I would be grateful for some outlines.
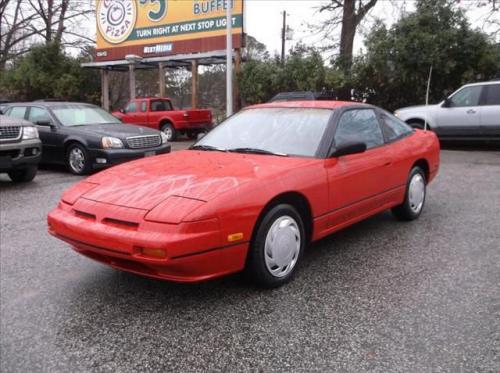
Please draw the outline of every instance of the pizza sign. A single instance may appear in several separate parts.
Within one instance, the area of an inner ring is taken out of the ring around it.
[[[137,14],[136,4],[134,0],[103,0],[98,2],[97,7],[97,21],[100,33],[104,38],[107,41],[112,44],[119,44],[128,38],[135,26]]]

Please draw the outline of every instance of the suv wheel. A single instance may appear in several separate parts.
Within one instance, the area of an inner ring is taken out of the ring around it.
[[[73,144],[68,148],[67,155],[67,164],[69,169],[73,174],[80,175],[84,175],[90,172],[91,168],[88,154],[86,150],[82,145],[78,144]]]
[[[8,171],[8,175],[13,182],[28,182],[33,180],[36,175],[37,171],[37,166],[33,166],[23,169]]]

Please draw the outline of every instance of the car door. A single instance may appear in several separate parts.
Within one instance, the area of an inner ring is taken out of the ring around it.
[[[481,131],[481,135],[489,138],[492,137],[500,138],[500,83],[496,84],[484,85],[483,94],[481,101],[481,120],[480,118]]]
[[[437,134],[442,137],[474,137],[480,135],[480,125],[481,107],[479,103],[483,86],[478,85],[464,87],[455,93],[442,105],[437,114],[438,120],[436,130]]]
[[[389,200],[387,193],[392,188],[390,176],[391,155],[384,143],[384,139],[375,110],[370,108],[351,109],[344,112],[338,120],[334,137],[334,147],[337,148],[344,144],[355,142],[364,142],[367,146],[367,150],[363,153],[347,155],[332,159],[328,159],[326,163],[327,167],[329,194],[329,209],[331,213],[329,219],[329,224],[332,228],[343,225],[347,222],[361,218],[384,206]]]
[[[27,112],[27,120],[37,125],[37,127],[42,145],[42,162],[55,163],[59,163],[64,162],[64,149],[63,144],[65,136],[64,132],[55,122],[51,117],[47,109],[42,107],[30,106]]]
[[[139,121],[138,112],[138,105],[136,101],[130,101],[124,110],[125,114],[121,120],[125,123],[134,124],[138,125],[138,119]]]
[[[135,115],[135,120],[134,124],[140,125],[143,126],[148,126],[148,112],[147,107],[148,101],[146,100],[139,100],[141,101],[137,101],[137,111]]]

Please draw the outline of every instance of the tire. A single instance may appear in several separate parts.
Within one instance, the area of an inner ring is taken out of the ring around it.
[[[416,129],[420,129],[423,130],[425,125],[425,123],[424,122],[416,121],[410,121],[406,123],[411,127]],[[430,126],[428,122],[427,124],[427,130],[432,131],[432,130]]]
[[[161,126],[161,131],[166,135],[169,142],[174,141],[176,140],[177,136],[177,132],[176,130],[171,123],[167,122]]]
[[[392,208],[392,212],[398,220],[409,221],[417,219],[420,215],[425,204],[426,194],[426,179],[424,171],[419,167],[414,167],[410,172],[407,183],[404,200],[402,204]]]
[[[87,151],[83,145],[79,144],[73,144],[68,147],[66,155],[66,159],[68,168],[70,172],[76,175],[85,175],[89,173],[92,169],[90,160]]]
[[[8,172],[8,176],[12,181],[17,183],[28,182],[32,181],[35,177],[37,172],[37,166],[30,166],[30,167],[22,169],[14,170]]]
[[[301,216],[293,206],[286,204],[279,204],[268,211],[257,227],[251,242],[245,270],[248,276],[259,286],[267,288],[273,288],[278,287],[286,283],[292,278],[296,271],[304,250],[306,241],[305,229]],[[276,242],[272,243],[278,239],[281,246]]]

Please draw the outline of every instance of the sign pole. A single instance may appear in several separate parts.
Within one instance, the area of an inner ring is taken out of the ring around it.
[[[233,0],[226,0],[226,117],[230,117],[233,113],[233,101],[232,72],[232,8],[232,4]]]

